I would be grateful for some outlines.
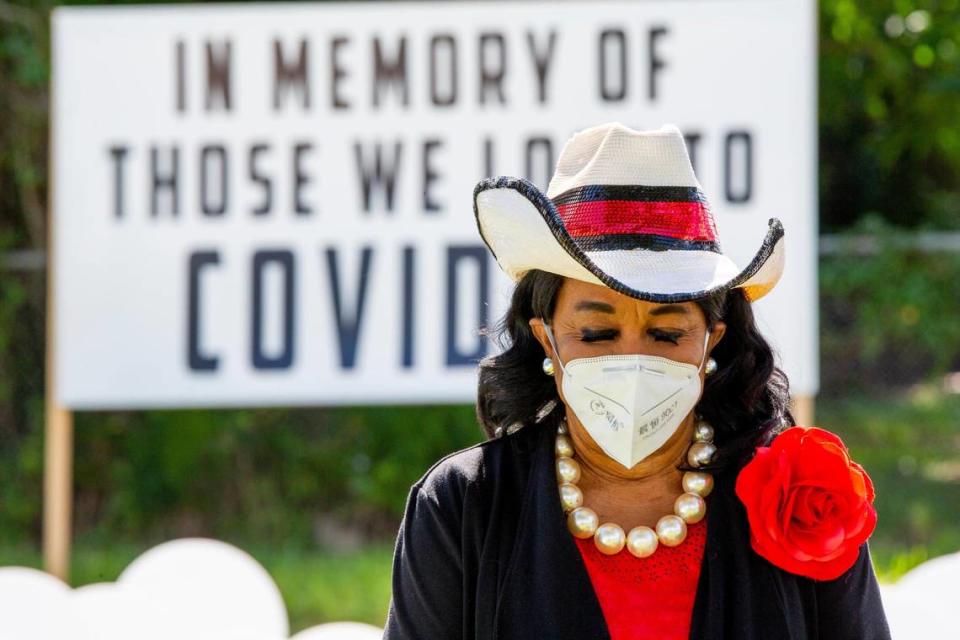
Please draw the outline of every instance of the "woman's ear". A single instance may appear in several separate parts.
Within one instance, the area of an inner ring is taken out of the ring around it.
[[[718,320],[714,324],[708,344],[708,353],[712,352],[715,347],[724,336],[727,325],[722,321]]]
[[[542,318],[536,317],[532,317],[528,322],[532,332],[544,351],[547,357],[554,358],[554,355],[552,347],[546,335],[545,324]]]

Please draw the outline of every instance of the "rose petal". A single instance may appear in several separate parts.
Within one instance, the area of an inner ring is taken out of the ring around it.
[[[832,526],[825,530],[806,531],[800,528],[792,529],[787,533],[786,542],[812,557],[820,559],[827,557],[835,553],[840,546],[844,544],[846,537],[846,531],[840,526]]]

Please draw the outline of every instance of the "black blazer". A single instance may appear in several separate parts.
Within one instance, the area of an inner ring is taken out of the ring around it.
[[[490,639],[610,639],[604,617],[575,541],[567,529],[557,493],[554,465],[554,430],[546,425],[529,425],[509,435],[476,444],[440,459],[411,487],[395,546],[391,599],[383,638],[391,640]],[[750,547],[747,517],[733,490],[735,471],[716,473],[714,490],[708,498],[707,538],[691,620],[691,639],[837,639],[880,640],[890,636],[866,542],[856,564],[837,580],[817,581],[783,571],[756,554]]]

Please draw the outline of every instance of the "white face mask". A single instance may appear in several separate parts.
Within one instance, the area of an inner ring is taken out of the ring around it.
[[[710,332],[706,332],[700,367],[663,357],[639,354],[613,355],[574,359],[560,365],[563,375],[561,386],[565,400],[586,430],[607,455],[629,469],[658,449],[672,436],[699,399],[702,387],[699,373],[707,354],[706,349]],[[559,355],[550,326],[544,323],[548,338],[559,362]]]

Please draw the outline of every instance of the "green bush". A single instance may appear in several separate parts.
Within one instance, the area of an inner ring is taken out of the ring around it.
[[[958,229],[960,201],[960,60],[960,0],[921,2],[913,0],[820,0],[819,5],[819,175],[820,229],[830,232],[845,230],[857,222],[866,212],[874,211],[893,224],[908,227],[927,225],[943,229]]]
[[[821,320],[821,387],[824,393],[874,390],[906,385],[941,375],[960,366],[960,324],[955,316],[960,297],[960,254],[944,252],[922,252],[904,243],[904,231],[875,218],[866,218],[851,230],[850,235],[866,235],[874,240],[876,253],[860,254],[854,250],[821,259],[819,272]]]
[[[317,518],[329,518],[364,539],[393,536],[410,486],[439,457],[483,438],[470,406],[443,407],[379,407],[308,410],[279,409],[240,411],[194,410],[76,414],[76,484],[81,488],[76,505],[76,526],[81,534],[125,539],[166,538],[176,535],[203,534],[226,538],[238,536],[307,545],[312,543]]]

